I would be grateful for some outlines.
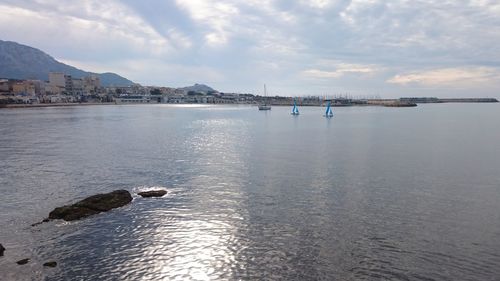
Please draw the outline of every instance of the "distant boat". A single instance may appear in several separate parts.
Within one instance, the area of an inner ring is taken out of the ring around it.
[[[330,118],[333,117],[333,113],[331,107],[331,101],[328,101],[324,117]]]
[[[267,95],[266,86],[264,83],[264,103],[258,106],[258,109],[261,110],[271,110],[271,106],[269,105],[267,105]]]
[[[299,111],[297,105],[296,106],[296,101],[294,98],[294,104],[292,110],[291,115],[299,115]]]

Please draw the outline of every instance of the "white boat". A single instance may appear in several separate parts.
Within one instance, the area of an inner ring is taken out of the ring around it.
[[[331,107],[331,101],[328,101],[325,113],[323,116],[329,118],[333,117],[333,113]]]
[[[259,105],[258,108],[260,110],[271,110],[271,106],[266,104],[267,96],[266,86],[264,83],[264,104]]]
[[[296,101],[294,98],[294,104],[292,110],[291,115],[299,115],[299,111],[297,105],[296,106]]]

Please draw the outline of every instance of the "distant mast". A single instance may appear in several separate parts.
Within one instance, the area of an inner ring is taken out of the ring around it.
[[[258,109],[261,110],[271,110],[271,106],[267,105],[267,95],[266,84],[264,84],[264,103],[258,106]]]

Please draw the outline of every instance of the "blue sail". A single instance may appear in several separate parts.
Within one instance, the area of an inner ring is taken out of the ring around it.
[[[328,101],[327,106],[325,113],[325,115],[323,116],[328,117],[333,117],[333,113],[331,109],[331,103],[332,102]]]
[[[293,106],[291,114],[294,115],[299,115],[299,111],[298,108],[296,104],[296,100],[294,98],[294,106]]]

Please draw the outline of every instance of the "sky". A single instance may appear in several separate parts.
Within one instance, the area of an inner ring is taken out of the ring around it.
[[[74,1],[52,0],[0,0],[0,39],[13,41],[41,49],[58,60],[88,71],[117,73],[143,85],[180,87],[202,82],[220,91],[261,94],[264,82],[270,95],[347,95],[355,97],[376,97],[388,98],[408,96],[467,97],[500,97],[500,1],[478,0],[402,0],[398,1],[380,0],[260,0],[149,0],[145,1],[123,0],[84,0]]]

